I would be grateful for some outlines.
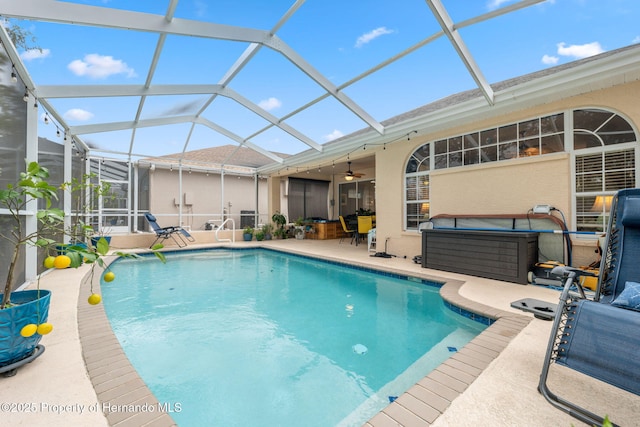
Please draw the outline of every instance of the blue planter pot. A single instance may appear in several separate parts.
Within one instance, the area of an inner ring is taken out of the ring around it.
[[[85,250],[89,248],[88,247],[86,243],[78,242],[78,243],[59,245],[56,246],[56,248],[58,255],[63,255],[67,254],[68,251],[73,251],[73,249],[67,249],[74,246]]]
[[[47,321],[51,292],[47,290],[29,290],[14,292],[11,297],[11,302],[13,306],[0,311],[0,367],[12,364],[30,355],[38,344],[42,336],[37,333],[30,337],[26,338],[20,335],[20,331],[26,324],[34,324],[38,325]]]
[[[97,243],[100,239],[102,237],[104,237],[107,243],[110,245],[111,241],[111,236],[93,236],[95,237],[91,237],[91,243],[93,247],[96,247]]]

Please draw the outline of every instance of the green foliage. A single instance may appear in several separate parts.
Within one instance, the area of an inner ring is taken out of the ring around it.
[[[0,208],[6,208],[9,212],[11,223],[7,228],[0,228],[0,237],[14,247],[6,277],[0,309],[9,304],[20,247],[27,244],[46,248],[53,243],[51,237],[64,226],[64,213],[58,209],[51,209],[51,200],[57,200],[57,188],[48,183],[49,171],[35,162],[26,164],[26,171],[21,173],[17,183],[7,185],[6,189],[0,190]],[[38,230],[31,232],[25,232],[25,214],[26,210],[36,211],[36,217],[39,223]],[[37,211],[37,200],[43,200],[47,208]]]
[[[114,198],[110,191],[112,184],[104,182],[94,183],[98,176],[94,173],[84,174],[80,180],[74,177],[70,182],[63,183],[60,187],[71,194],[72,204],[75,211],[69,228],[65,233],[71,237],[72,241],[81,242],[85,241],[97,231],[84,220],[91,211],[90,202],[99,200],[101,198],[105,199]]]
[[[8,20],[5,20],[4,25],[9,37],[16,48],[21,48],[26,50],[38,49],[41,53],[42,49],[36,44],[36,38],[31,32]]]
[[[275,237],[286,238],[287,236],[284,227],[287,222],[287,220],[285,216],[278,211],[276,211],[272,216],[272,220],[277,226],[276,230],[273,233]]]
[[[158,251],[163,248],[163,245],[158,243],[151,247],[151,249],[157,258],[161,260],[164,264],[166,262],[166,258],[164,254],[161,252]]]
[[[18,262],[21,245],[30,245],[42,248],[48,253],[64,252],[70,259],[72,268],[77,268],[84,263],[91,264],[92,270],[96,266],[107,268],[103,258],[109,254],[110,248],[106,239],[102,236],[93,247],[84,243],[94,230],[80,219],[70,228],[65,228],[65,215],[62,210],[51,207],[53,200],[57,200],[58,188],[48,183],[49,171],[35,162],[27,163],[26,171],[21,173],[18,182],[7,185],[6,189],[0,190],[0,208],[6,208],[9,212],[9,226],[0,228],[0,238],[8,242],[13,248],[6,279],[0,309],[10,306],[10,298],[14,283],[14,275]],[[108,194],[109,187],[90,183],[91,175],[86,175],[83,182],[76,180],[63,184],[60,188],[71,192],[71,196],[76,197],[79,202],[78,212],[86,211],[86,192],[91,191],[98,195]],[[29,211],[36,211],[38,226],[35,231],[27,233],[25,223]],[[159,243],[152,248],[153,253],[163,262],[167,261],[165,255],[158,251],[164,247]],[[115,252],[115,256],[134,258],[139,255],[129,253]],[[60,236],[66,236],[72,240],[72,244],[64,244],[59,241]],[[38,210],[38,201],[44,202],[45,208]]]
[[[279,212],[277,210],[272,216],[272,221],[276,224],[277,224],[279,228],[281,228],[285,225],[287,221],[285,216]]]

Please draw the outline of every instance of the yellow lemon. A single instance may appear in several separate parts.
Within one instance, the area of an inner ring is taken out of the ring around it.
[[[55,257],[53,256],[49,256],[45,258],[44,263],[44,267],[48,269],[52,268],[54,267]]]
[[[45,335],[51,332],[53,328],[53,327],[50,323],[46,323],[46,322],[37,326],[37,333],[41,335]]]
[[[69,267],[71,263],[71,258],[66,255],[60,255],[56,257],[55,257],[53,266],[58,269],[62,269],[67,268]]]
[[[109,271],[110,272],[105,273],[103,277],[104,281],[106,282],[110,282],[114,280],[115,279],[115,275],[113,272]]]
[[[20,333],[23,337],[27,338],[30,337],[36,333],[37,329],[37,325],[33,324],[27,324],[21,329]]]
[[[91,294],[89,298],[88,299],[89,304],[94,305],[96,305],[100,303],[101,301],[101,296],[98,294]]]

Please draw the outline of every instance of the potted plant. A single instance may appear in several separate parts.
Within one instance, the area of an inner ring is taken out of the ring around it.
[[[261,228],[260,230],[259,230],[255,232],[255,236],[257,241],[262,241],[265,239],[265,235],[264,230],[263,232]]]
[[[287,233],[284,227],[282,228],[278,228],[274,230],[273,235],[274,238],[285,239],[287,238]]]
[[[253,227],[249,226],[246,226],[243,230],[243,237],[244,241],[251,241],[253,238],[254,231]]]
[[[63,211],[52,207],[52,201],[57,199],[58,188],[48,183],[49,175],[48,170],[35,162],[30,162],[16,184],[8,184],[6,189],[0,189],[0,207],[8,210],[10,214],[1,216],[0,238],[9,243],[13,249],[6,276],[4,289],[0,297],[0,371],[6,376],[15,374],[17,367],[29,362],[42,354],[44,347],[39,344],[41,337],[51,332],[53,326],[47,322],[50,298],[50,291],[38,288],[24,291],[14,289],[16,284],[14,275],[19,264],[22,248],[27,245],[39,247],[47,254],[43,264],[47,268],[58,268],[79,267],[83,262],[92,264],[92,270],[97,267],[106,268],[103,258],[109,252],[109,245],[102,237],[95,246],[79,245],[75,243],[66,246],[64,254],[52,255],[62,243],[63,238],[80,239],[81,235],[77,229],[65,228]],[[24,212],[37,211],[36,216],[38,224],[34,232],[27,228]],[[88,300],[90,304],[98,304],[102,298],[91,290]],[[107,272],[103,275],[104,281],[112,281],[116,276],[111,272]],[[162,245],[152,248],[157,256],[164,261],[164,255],[158,252]],[[119,256],[134,257],[138,255],[117,252]],[[64,183],[60,189],[68,187]]]
[[[295,230],[294,232],[295,238],[300,240],[304,239],[305,235],[304,225],[304,221],[302,217],[298,217],[294,223]]]
[[[264,234],[264,239],[267,240],[271,240],[273,235],[273,226],[271,223],[267,223],[262,226],[262,231]]]
[[[286,233],[284,227],[287,221],[286,217],[278,211],[276,211],[272,216],[272,221],[276,224],[277,228],[274,233],[274,235],[279,237],[282,238],[286,238]]]

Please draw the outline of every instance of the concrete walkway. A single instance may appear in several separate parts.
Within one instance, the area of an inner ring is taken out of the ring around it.
[[[92,365],[91,360],[97,354],[114,351],[120,345],[108,338],[111,329],[100,318],[101,306],[90,306],[85,302],[89,294],[88,283],[80,284],[89,270],[84,267],[77,270],[52,271],[42,277],[40,287],[53,290],[49,319],[55,330],[41,341],[47,347],[44,355],[19,370],[15,377],[0,378],[0,424],[10,426],[115,426],[172,425],[171,418],[160,411],[144,414],[130,412],[124,406],[110,412],[100,401],[98,396],[116,388],[118,384],[135,384],[135,394],[147,388],[128,379],[129,368],[121,366],[123,355],[109,355],[119,366],[110,371]],[[557,291],[535,286],[526,286],[425,269],[403,257],[386,258],[370,257],[364,244],[356,248],[348,242],[305,240],[268,241],[265,246],[411,275],[457,283],[455,297],[477,304],[484,310],[510,314],[525,320],[516,336],[505,339],[505,346],[478,374],[462,392],[445,402],[444,411],[433,419],[420,418],[420,407],[414,411],[417,415],[403,425],[468,426],[561,426],[582,425],[579,421],[552,407],[537,391],[537,384],[551,323],[511,308],[509,303],[525,297],[557,302]],[[607,414],[620,425],[637,425],[637,408],[640,404],[640,398],[554,366],[551,384],[553,389],[586,405],[596,413]],[[378,427],[401,425],[392,416],[397,409],[408,409],[399,404],[373,418],[369,425]],[[78,326],[78,313],[88,321],[88,326]],[[237,246],[258,245],[238,241]],[[141,403],[148,397],[137,397]]]

